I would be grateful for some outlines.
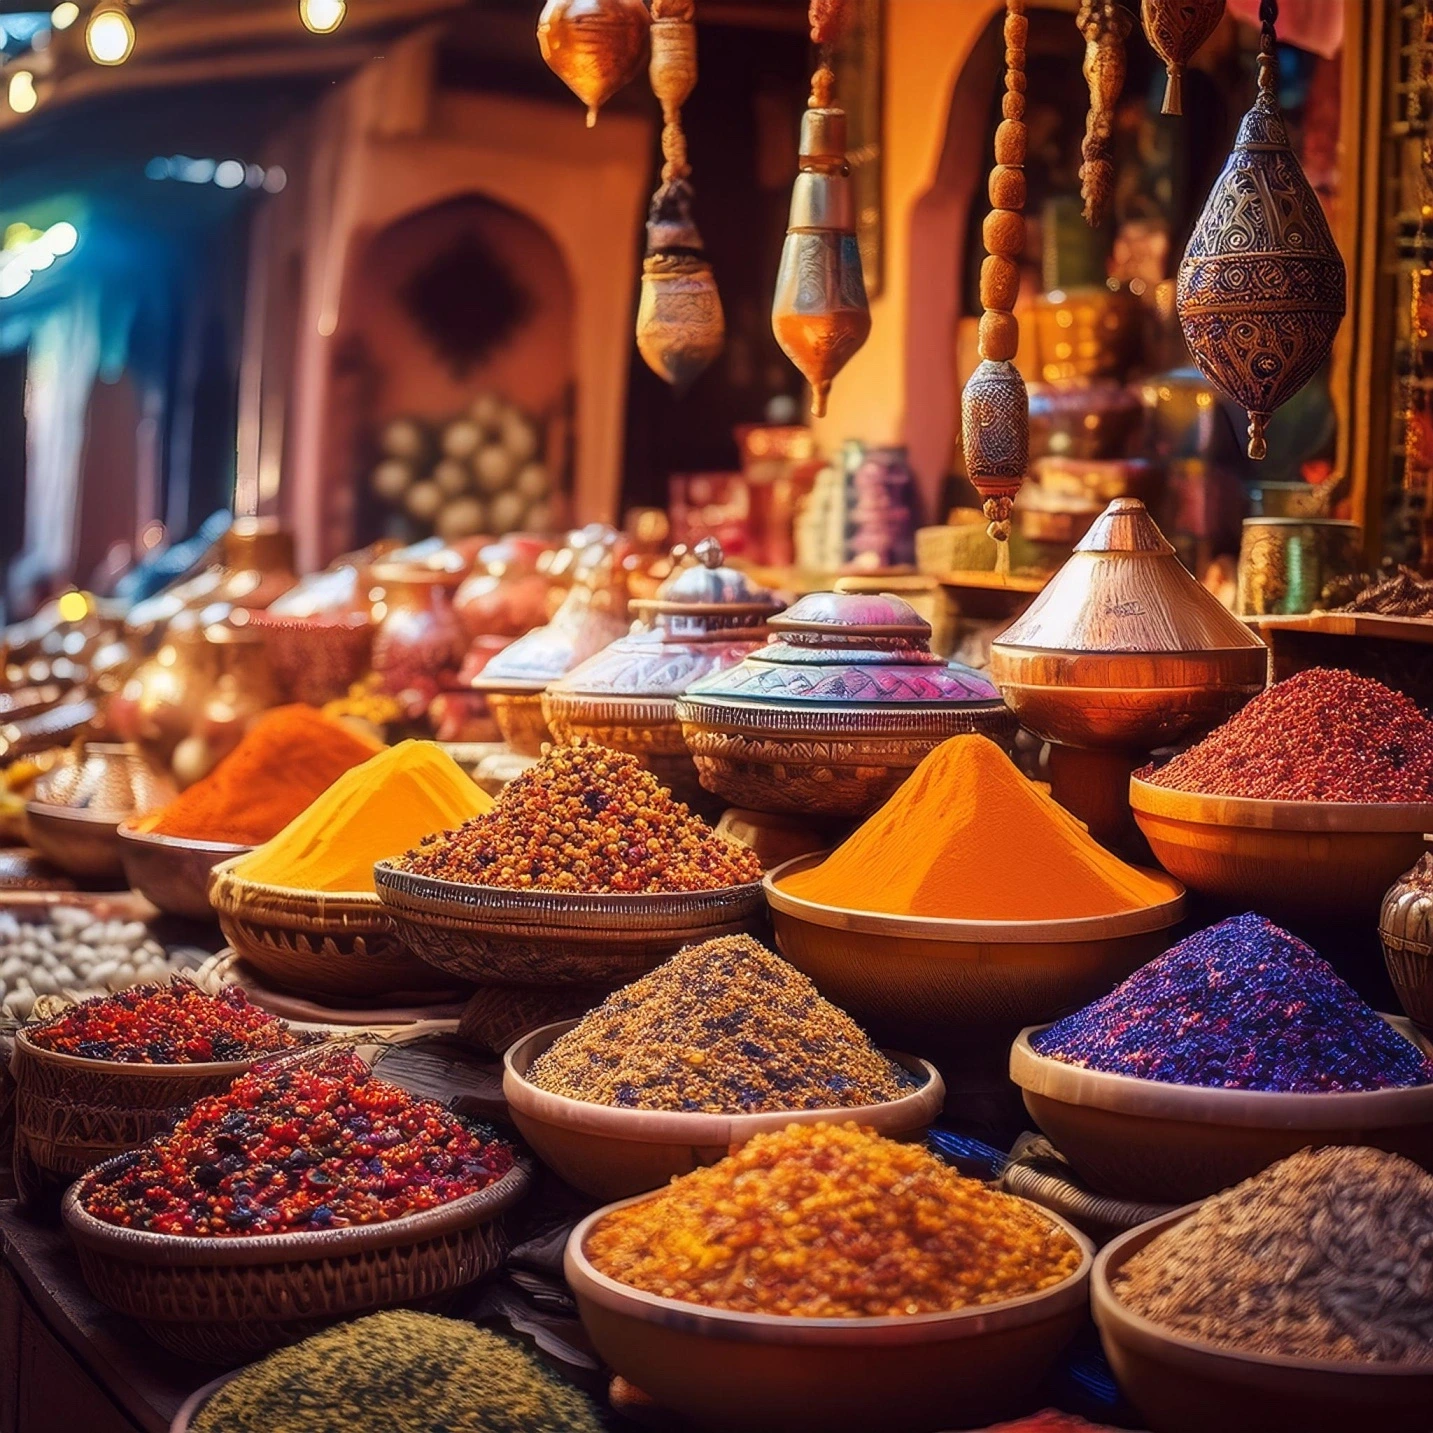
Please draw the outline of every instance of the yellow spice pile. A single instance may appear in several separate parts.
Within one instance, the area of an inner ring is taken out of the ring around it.
[[[918,1144],[897,1143],[852,1125],[794,1125],[756,1137],[719,1163],[683,1176],[654,1197],[612,1212],[593,1229],[585,1248],[590,1261],[608,1277],[655,1295],[733,1311],[801,1317],[846,1317],[916,1315],[996,1303],[1052,1287],[1073,1276],[1082,1261],[1081,1247],[1036,1207],[960,1175]]]

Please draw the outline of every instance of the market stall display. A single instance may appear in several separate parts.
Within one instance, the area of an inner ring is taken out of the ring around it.
[[[1307,1145],[1376,1145],[1433,1166],[1433,1063],[1407,1023],[1377,1014],[1311,948],[1259,916],[1234,917],[1188,937],[1097,1001],[1048,1027],[1024,1031],[1011,1050],[1010,1070],[1032,1117],[1086,1181],[1099,1192],[1174,1204],[1210,1194]]]
[[[1380,1427],[1412,1433],[1426,1426],[1428,1399],[1433,1390],[1428,1300],[1415,1271],[1426,1265],[1433,1176],[1398,1156],[1366,1148],[1304,1150],[1213,1198],[1127,1234],[1101,1251],[1091,1285],[1095,1318],[1115,1374],[1156,1433],[1191,1433],[1217,1426],[1239,1433],[1290,1425],[1330,1431],[1375,1420]]]
[[[672,1176],[717,1160],[756,1133],[794,1123],[846,1118],[893,1137],[909,1136],[930,1123],[942,1106],[944,1083],[926,1062],[879,1052],[852,1019],[820,996],[807,979],[750,937],[733,935],[690,946],[653,972],[618,991],[580,1020],[550,1025],[519,1041],[505,1057],[504,1091],[514,1123],[543,1160],[568,1182],[594,1197],[612,1199],[658,1187]]]
[[[499,1217],[527,1188],[528,1168],[506,1141],[376,1077],[351,1053],[336,1051],[278,1060],[242,1076],[223,1094],[202,1099],[166,1134],[95,1168],[67,1192],[61,1209],[88,1285],[100,1300],[143,1326],[167,1348],[198,1360],[227,1362],[306,1335],[327,1323],[392,1304],[449,1293],[497,1266],[506,1250]]]
[[[853,1430],[874,1425],[898,1388],[903,1416],[914,1426],[938,1427],[943,1419],[974,1420],[1019,1401],[1019,1383],[1038,1380],[1079,1325],[1091,1250],[1082,1236],[1036,1207],[962,1177],[918,1145],[892,1142],[849,1125],[802,1125],[758,1135],[723,1161],[683,1176],[663,1190],[599,1210],[576,1226],[567,1245],[566,1270],[588,1333],[618,1373],[700,1427],[751,1430]],[[807,1208],[805,1220],[781,1217],[791,1204]],[[707,1252],[700,1262],[682,1254],[695,1241]],[[767,1251],[760,1275],[752,1273],[754,1249]]]

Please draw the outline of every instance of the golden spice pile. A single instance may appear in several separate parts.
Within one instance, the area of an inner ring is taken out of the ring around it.
[[[958,1174],[918,1144],[897,1143],[855,1126],[795,1125],[757,1137],[717,1164],[682,1177],[651,1198],[615,1210],[593,1228],[584,1250],[602,1274],[651,1294],[727,1310],[797,1317],[910,1316],[991,1304],[1050,1288],[1075,1274],[1083,1260],[1080,1246],[1036,1207]]]
[[[634,756],[585,741],[549,749],[538,764],[504,788],[493,810],[452,831],[425,842],[400,861],[400,868],[419,875],[468,884],[577,893],[641,893],[709,891],[761,880],[761,865],[751,849],[721,837],[673,797]]]

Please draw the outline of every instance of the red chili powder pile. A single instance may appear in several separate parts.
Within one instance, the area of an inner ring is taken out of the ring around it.
[[[1335,669],[1313,667],[1268,688],[1212,734],[1159,769],[1139,774],[1151,784],[1187,792],[1259,799],[1370,803],[1433,802],[1433,724],[1414,701],[1374,680]]]

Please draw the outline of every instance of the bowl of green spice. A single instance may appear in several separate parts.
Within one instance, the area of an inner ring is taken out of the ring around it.
[[[620,990],[583,1018],[548,1025],[517,1040],[504,1057],[504,1092],[514,1124],[539,1157],[568,1183],[597,1199],[613,1200],[659,1187],[674,1176],[715,1162],[757,1133],[797,1123],[851,1121],[896,1139],[917,1136],[941,1112],[945,1090],[940,1074],[925,1060],[879,1050],[847,1014],[823,998],[807,978],[749,936],[723,936],[688,948],[654,971]]]

